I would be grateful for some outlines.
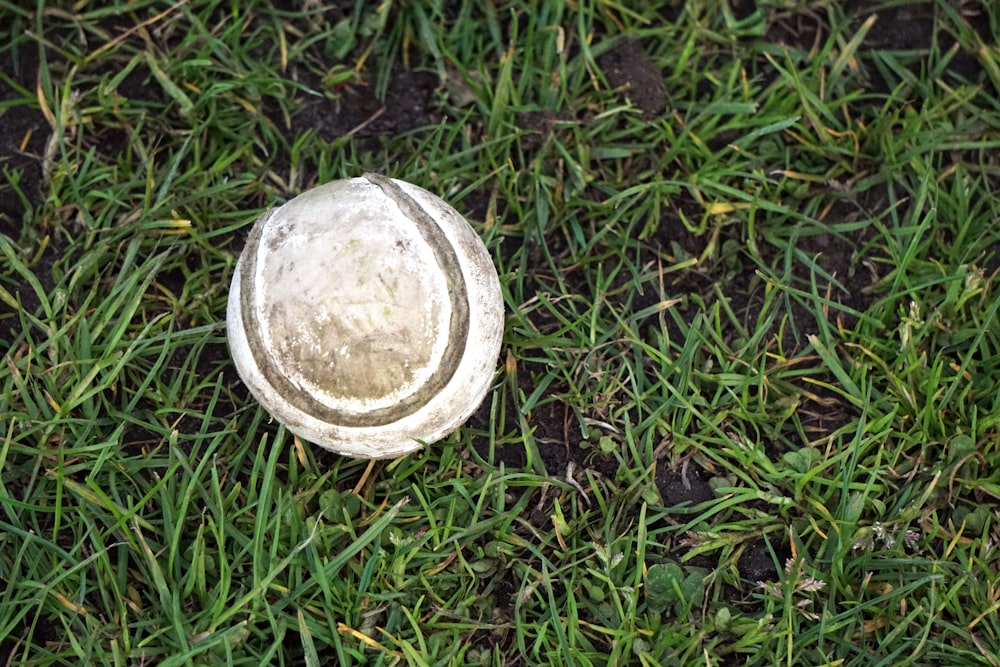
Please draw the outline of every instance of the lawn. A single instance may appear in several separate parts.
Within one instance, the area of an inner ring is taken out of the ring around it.
[[[1000,5],[991,1],[672,0],[531,2],[118,0],[107,2],[0,2],[0,148],[0,665],[329,665],[1000,666]],[[372,462],[336,456],[291,435],[256,403],[236,374],[225,340],[226,300],[236,261],[254,219],[311,186],[368,172],[404,179],[442,196],[470,220],[496,261],[508,314],[492,389],[468,423],[443,441],[401,459]]]

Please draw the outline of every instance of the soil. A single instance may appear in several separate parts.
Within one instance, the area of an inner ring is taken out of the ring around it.
[[[371,87],[358,83],[345,84],[338,99],[305,98],[287,123],[271,109],[276,124],[291,141],[309,129],[326,142],[350,135],[363,145],[376,146],[380,137],[405,132],[440,120],[435,101],[443,85],[436,75],[409,70],[397,65],[383,101]],[[7,177],[0,179],[0,232],[16,240],[28,233],[45,191],[44,154],[52,130],[43,113],[27,103],[1,111],[0,164]],[[846,308],[828,316],[848,329],[857,318],[849,311],[864,312],[872,301],[866,290],[874,279],[864,264],[870,233],[865,229],[834,234],[826,227],[787,241],[815,260],[817,266],[841,285],[831,289],[831,298]],[[585,468],[607,476],[615,476],[616,462],[585,445],[581,428],[568,405],[558,399],[545,402],[525,416],[548,474],[562,480]],[[609,85],[638,109],[644,122],[670,122],[670,92],[664,84],[666,77],[638,39],[621,39],[598,60]],[[899,4],[881,14],[863,42],[861,55],[884,48],[926,50],[939,38],[944,51],[954,40],[938,29],[926,3]],[[742,304],[741,317],[753,323],[762,305],[762,289],[752,260],[726,264],[722,262],[710,273],[692,271],[679,277],[673,288],[711,297],[713,284],[722,284],[732,304]],[[664,458],[657,465],[654,481],[665,506],[689,506],[714,498],[709,482],[713,475],[693,460]],[[682,223],[682,213],[694,218],[699,205],[681,196],[670,204],[657,231],[650,237],[640,263],[675,254],[701,255],[710,239],[692,232]],[[831,33],[823,15],[808,11],[778,15],[761,38],[808,50]],[[34,90],[38,64],[32,48],[17,52],[5,51],[0,68],[0,104],[21,97],[8,80],[27,90]],[[526,135],[522,150],[536,151],[562,121],[587,121],[562,111],[537,111],[517,116]],[[816,432],[829,432],[850,419],[849,409],[819,397],[805,399],[799,408]],[[816,314],[793,300],[787,314],[789,325],[782,330],[782,347],[788,355],[803,345],[802,333],[815,326]],[[880,193],[869,193],[865,202],[843,197],[824,214],[827,225],[853,221],[880,207]],[[764,548],[748,548],[738,569],[751,582],[776,578],[774,561]],[[950,76],[991,86],[974,55],[959,51],[949,64]],[[480,445],[475,453],[490,464],[518,468],[528,461],[523,447],[502,446],[492,453]],[[139,68],[121,83],[131,97],[155,101],[161,92]],[[524,396],[534,391],[533,378],[542,375],[528,363],[519,363],[517,379]],[[6,347],[17,325],[6,306],[0,305],[0,346]],[[485,213],[489,193],[472,193],[467,203],[474,213]],[[760,250],[765,259],[777,261],[791,250],[764,243]],[[520,431],[516,404],[507,405],[505,432]],[[628,302],[637,311],[656,302],[654,289]],[[471,419],[471,428],[483,430],[489,419],[489,402]],[[858,26],[868,17],[867,1],[850,2]],[[811,269],[796,260],[792,277],[808,285]],[[23,285],[10,289],[33,310],[32,289]],[[111,152],[128,138],[108,134],[101,149]],[[722,247],[728,239],[741,242],[736,229],[724,228],[716,242]],[[753,14],[753,1],[736,2],[737,18]],[[884,90],[888,83],[875,77],[868,83],[872,91]],[[546,391],[554,398],[566,394],[568,387],[551,387]],[[47,280],[44,260],[38,269],[44,287]],[[976,12],[976,2],[963,3],[964,11]],[[709,92],[713,84],[705,81],[699,89]],[[209,361],[218,372],[218,353]],[[329,12],[342,12],[334,2]]]

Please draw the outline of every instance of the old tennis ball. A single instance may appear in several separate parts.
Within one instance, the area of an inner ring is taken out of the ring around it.
[[[481,239],[457,211],[429,191],[399,180],[371,174],[321,185],[264,214],[252,229],[233,276],[227,311],[228,339],[237,370],[253,395],[273,417],[304,439],[344,455],[366,458],[399,457],[445,436],[465,421],[484,398],[496,367],[504,325],[504,308],[497,272]]]

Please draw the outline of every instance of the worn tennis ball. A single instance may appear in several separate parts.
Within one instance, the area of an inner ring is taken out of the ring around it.
[[[321,185],[264,214],[253,227],[234,273],[228,302],[227,334],[236,368],[253,395],[272,416],[302,438],[339,453],[362,458],[399,457],[442,438],[463,423],[482,401],[490,386],[497,363],[504,325],[504,308],[497,272],[481,239],[461,215],[438,197],[415,185],[375,174]]]

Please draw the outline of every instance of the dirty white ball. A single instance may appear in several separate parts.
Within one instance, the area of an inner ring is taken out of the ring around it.
[[[313,189],[264,214],[254,225],[235,270],[228,302],[227,329],[230,347],[239,375],[266,410],[298,436],[341,454],[365,458],[399,457],[445,436],[466,420],[484,398],[496,367],[504,325],[504,308],[496,269],[480,238],[461,215],[435,195],[406,182],[370,174],[360,178],[335,181]]]

